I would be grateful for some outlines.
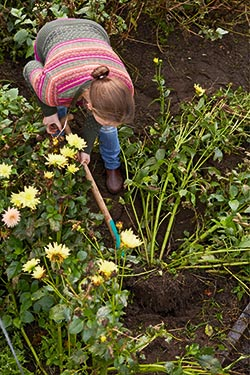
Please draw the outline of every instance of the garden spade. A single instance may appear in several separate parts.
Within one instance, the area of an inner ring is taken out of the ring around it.
[[[117,248],[121,247],[120,246],[120,236],[118,232],[114,221],[111,216],[103,199],[98,188],[92,175],[86,163],[84,163],[83,166],[85,171],[86,179],[91,182],[91,189],[94,197],[103,215],[110,232],[115,242]],[[70,125],[69,127],[68,120],[68,116],[66,116],[65,121],[63,118],[64,123],[63,127],[58,135],[59,137],[64,130],[67,135],[71,133]]]
[[[100,193],[98,188],[92,175],[86,163],[83,164],[84,167],[87,180],[91,182],[91,189],[95,199],[100,209],[104,216],[107,225],[116,245],[116,249],[120,247],[120,236],[118,232],[115,224]]]

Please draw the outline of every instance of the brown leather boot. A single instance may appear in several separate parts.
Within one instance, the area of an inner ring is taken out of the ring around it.
[[[106,169],[106,185],[108,190],[111,194],[115,194],[119,193],[122,190],[124,181],[121,173],[120,168],[112,170]]]

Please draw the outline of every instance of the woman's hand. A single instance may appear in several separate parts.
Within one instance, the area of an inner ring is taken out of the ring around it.
[[[62,126],[60,121],[58,117],[58,115],[57,113],[47,117],[44,117],[43,122],[43,123],[46,127],[47,133],[50,134],[55,134],[58,130],[62,130]]]
[[[88,165],[90,161],[90,155],[86,153],[82,152],[79,152],[78,155],[78,160],[81,164],[85,164],[84,163]]]

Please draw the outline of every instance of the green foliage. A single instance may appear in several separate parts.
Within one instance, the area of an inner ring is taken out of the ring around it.
[[[33,55],[33,40],[36,33],[36,28],[37,24],[36,20],[32,21],[28,18],[26,13],[25,8],[15,9],[17,8],[11,8],[11,14],[16,20],[12,26],[9,30],[9,32],[14,34],[13,40],[16,44],[17,51],[21,48],[21,50],[26,50],[25,58],[29,57]]]
[[[21,58],[30,58],[33,54],[33,44],[38,31],[45,23],[58,18],[68,17],[83,18],[87,18],[95,21],[103,25],[109,34],[127,33],[137,26],[137,18],[142,6],[135,1],[124,0],[116,1],[98,0],[81,1],[55,0],[51,2],[41,1],[29,1],[24,8],[23,1],[10,1],[0,4],[1,20],[1,25],[0,36],[3,42],[1,45],[0,54],[2,61],[6,55],[14,61]]]
[[[197,0],[193,1],[178,1],[170,0],[166,1],[160,0],[156,2],[149,0],[142,2],[131,0],[108,1],[104,0],[73,1],[65,0],[61,1],[55,0],[51,2],[41,1],[27,1],[24,8],[23,2],[10,0],[0,4],[1,20],[0,36],[3,42],[0,48],[0,59],[2,60],[7,56],[14,60],[31,57],[33,53],[33,43],[39,29],[47,22],[57,18],[65,17],[86,18],[91,19],[103,25],[110,36],[119,34],[120,38],[127,38],[133,30],[137,28],[141,16],[146,14],[155,24],[155,31],[160,45],[164,45],[169,34],[178,28],[194,32],[211,40],[221,39],[227,33],[233,31],[236,25],[243,23],[247,20],[246,8],[243,1],[239,3],[235,0],[229,0],[216,4],[212,1]],[[229,16],[236,14],[233,23]],[[224,18],[220,15],[226,14]]]
[[[0,164],[1,202],[0,212],[1,216],[0,234],[1,238],[0,275],[1,279],[0,294],[0,312],[4,326],[11,335],[13,348],[22,337],[28,347],[28,351],[24,350],[23,344],[18,346],[17,354],[25,373],[30,374],[25,367],[29,357],[34,362],[38,372],[47,375],[46,367],[51,371],[65,375],[77,373],[86,375],[99,373],[105,375],[111,372],[123,375],[153,371],[174,374],[185,370],[186,365],[207,375],[221,367],[211,353],[204,355],[203,350],[196,348],[196,353],[188,351],[184,358],[170,362],[150,364],[141,364],[141,351],[159,336],[170,342],[172,338],[163,325],[149,328],[142,334],[135,337],[123,325],[124,310],[128,303],[129,292],[123,289],[123,280],[135,259],[125,241],[120,249],[105,248],[100,234],[97,230],[101,217],[91,212],[87,204],[88,183],[84,181],[83,168],[70,173],[67,167],[70,161],[64,166],[61,151],[65,144],[65,139],[52,140],[37,134],[41,124],[36,121],[39,111],[18,94],[18,90],[5,85],[1,89],[1,116],[2,135],[0,141],[2,159]],[[7,367],[2,364],[2,372],[16,371],[15,363],[7,349],[1,352],[0,361],[8,361]],[[155,154],[160,166],[166,152],[160,150]],[[14,216],[6,218],[8,207],[16,209]],[[51,155],[55,155],[57,161],[52,163]],[[152,160],[145,166],[153,167]]]
[[[20,375],[20,370],[25,375],[30,375],[34,372],[30,372],[28,369],[22,368],[20,363],[25,364],[29,361],[25,357],[25,351],[23,343],[20,337],[17,333],[12,330],[8,333],[7,331],[7,339],[4,334],[0,335],[1,339],[0,340],[0,367],[1,375],[7,375],[11,374],[16,375]],[[14,356],[12,351],[14,351],[16,358]],[[7,321],[5,318],[5,324]],[[8,343],[6,342],[8,337]],[[11,345],[12,349],[9,349]]]
[[[88,206],[88,186],[82,168],[71,174],[65,166],[48,166],[46,157],[51,153],[58,154],[65,143],[64,139],[58,143],[38,134],[43,130],[38,107],[29,103],[18,94],[18,90],[5,85],[0,88],[0,138],[1,166],[5,171],[0,178],[0,235],[1,239],[0,250],[0,314],[11,335],[19,359],[22,365],[32,356],[39,373],[47,374],[44,364],[49,368],[49,373],[58,371],[62,374],[127,374],[151,372],[160,372],[174,375],[188,372],[211,374],[223,371],[212,350],[199,348],[195,343],[186,348],[186,353],[175,361],[153,364],[140,364],[142,350],[157,337],[172,338],[163,326],[149,327],[144,334],[134,337],[123,325],[124,309],[128,302],[128,291],[123,289],[123,279],[135,259],[127,248],[117,249],[104,247],[102,236],[98,229],[103,217],[92,212]],[[132,205],[143,245],[139,254],[151,265],[156,263],[173,271],[182,268],[223,268],[240,282],[234,291],[240,297],[249,290],[244,282],[249,276],[247,266],[249,251],[248,218],[249,212],[249,163],[247,157],[242,164],[228,171],[220,170],[220,163],[227,154],[239,151],[242,141],[246,139],[246,127],[249,122],[249,94],[240,89],[234,91],[229,87],[208,97],[202,88],[197,88],[192,102],[183,104],[180,115],[172,118],[169,113],[169,90],[161,73],[161,60],[155,59],[156,71],[154,78],[160,96],[155,101],[159,103],[160,114],[144,139],[135,142],[129,128],[123,128],[123,152],[127,173],[128,192],[124,202]],[[226,19],[217,18],[214,24],[210,15],[217,10],[213,1],[173,1],[141,2],[128,0],[110,1],[25,1],[10,1],[0,4],[1,20],[1,60],[7,56],[14,60],[30,57],[33,53],[33,43],[37,32],[44,23],[59,17],[87,17],[101,23],[109,33],[127,37],[132,29],[136,29],[141,14],[146,14],[157,23],[161,43],[178,26],[187,31],[194,27],[197,32],[212,40],[220,39],[228,30]],[[186,232],[172,251],[171,236],[177,215],[182,208],[192,209],[196,215],[194,233]],[[20,220],[13,226],[4,225],[3,216],[13,203],[13,195],[22,192],[27,188],[35,189],[36,195],[32,198],[33,206],[20,206]],[[1,339],[0,362],[1,373],[17,373],[16,363]],[[49,260],[45,249],[53,244],[68,246],[70,253],[62,262]],[[224,1],[221,10],[236,10],[238,15],[235,25],[244,19],[245,11],[236,1]],[[100,272],[100,262],[107,259],[117,266],[117,271],[107,277]],[[36,258],[41,271],[40,276],[34,270],[24,272],[25,263]],[[138,213],[134,203],[141,200],[143,215]],[[30,341],[28,333],[32,326],[34,342]],[[25,352],[19,333],[29,348]],[[197,208],[200,204],[205,207],[201,216]],[[47,171],[53,172],[50,177],[44,177]],[[165,228],[164,238],[158,235]],[[235,264],[239,273],[234,273]],[[208,165],[211,159],[214,165]]]
[[[199,85],[195,85],[196,94],[191,102],[183,104],[179,115],[171,119],[168,109],[167,99],[169,92],[161,75],[161,60],[155,58],[156,72],[154,80],[158,86],[159,94],[160,115],[148,132],[148,136],[143,140],[138,142],[128,141],[127,133],[123,145],[123,153],[127,171],[127,178],[126,182],[129,190],[127,197],[132,205],[138,226],[140,235],[144,242],[143,254],[148,263],[153,264],[158,258],[161,262],[166,255],[171,253],[169,267],[185,266],[190,263],[196,265],[200,262],[210,267],[214,264],[233,264],[237,257],[238,263],[247,264],[247,258],[249,247],[246,224],[250,201],[249,190],[249,173],[247,167],[247,153],[246,162],[232,170],[223,172],[213,167],[209,167],[209,160],[217,161],[218,165],[225,155],[237,151],[241,143],[247,139],[247,128],[250,116],[249,107],[250,96],[240,88],[233,92],[230,87],[226,90],[219,90],[210,99]],[[182,208],[187,208],[199,214],[197,209],[201,204],[205,204],[205,212],[202,218],[198,217],[194,233],[195,239],[187,232],[187,238],[181,246],[179,251],[171,252],[171,245],[170,240],[178,212]],[[143,214],[139,217],[135,205],[135,199],[141,199]],[[163,239],[159,242],[159,232],[165,228]],[[221,252],[219,259],[212,253],[217,250]]]
[[[0,141],[1,158],[0,169],[0,216],[0,233],[1,239],[0,250],[0,313],[6,329],[20,331],[40,372],[46,375],[44,363],[56,372],[58,368],[61,374],[77,371],[83,374],[97,373],[106,374],[111,368],[120,374],[132,373],[138,366],[137,353],[159,336],[166,337],[170,336],[164,328],[151,328],[150,332],[134,338],[123,325],[122,319],[128,298],[128,291],[123,289],[124,271],[129,272],[133,258],[130,253],[124,236],[124,245],[119,249],[107,248],[103,246],[101,235],[97,229],[103,217],[90,211],[87,204],[89,184],[85,179],[84,170],[75,164],[76,151],[70,142],[70,137],[53,139],[37,134],[40,123],[34,123],[38,111],[18,94],[18,90],[5,85],[1,89],[1,121],[2,133]],[[32,326],[32,341],[40,344],[38,348],[34,347],[28,333]],[[81,150],[83,140],[79,139]],[[104,260],[112,258],[115,262]]]
[[[0,126],[1,134],[0,138],[1,142],[2,152],[6,149],[12,145],[13,140],[12,135],[16,134],[16,140],[14,141],[19,141],[20,146],[22,146],[22,139],[18,139],[22,136],[26,140],[33,135],[39,131],[39,127],[41,127],[41,124],[38,119],[38,107],[34,108],[24,97],[19,96],[17,88],[12,88],[8,85],[0,86]]]
[[[97,216],[90,214],[86,204],[89,185],[84,179],[83,168],[79,169],[75,175],[64,169],[55,167],[50,178],[46,178],[44,174],[48,169],[45,157],[50,151],[55,152],[58,145],[46,138],[37,143],[37,132],[36,123],[32,123],[36,110],[26,102],[24,98],[20,97],[17,90],[4,85],[1,89],[1,138],[0,145],[2,158],[0,175],[1,191],[1,205],[0,210],[2,215],[13,205],[12,196],[28,188],[35,189],[36,197],[27,197],[31,204],[23,204],[19,207],[17,199],[16,203],[19,208],[20,221],[16,220],[13,226],[7,222],[7,227],[1,222],[1,276],[4,281],[5,289],[2,290],[2,303],[8,296],[9,292],[14,300],[17,292],[18,299],[11,309],[6,303],[6,316],[14,316],[7,322],[19,328],[34,321],[36,314],[42,315],[39,321],[43,322],[42,314],[48,313],[57,302],[51,291],[43,288],[40,291],[37,282],[29,283],[26,277],[22,278],[22,265],[31,257],[43,257],[44,247],[50,242],[59,242],[70,243],[70,249],[78,255],[74,264],[68,264],[68,268],[73,267],[75,282],[81,277],[82,262],[87,256],[83,250],[88,249],[89,245],[85,238],[89,225],[93,225],[93,220],[99,223]],[[73,225],[82,229],[83,233],[72,229]],[[4,172],[6,165],[10,170],[9,175]]]

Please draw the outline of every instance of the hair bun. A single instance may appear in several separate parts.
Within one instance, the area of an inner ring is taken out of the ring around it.
[[[108,67],[106,66],[100,66],[96,68],[92,71],[91,76],[95,79],[102,79],[106,78],[109,74],[110,71]]]

